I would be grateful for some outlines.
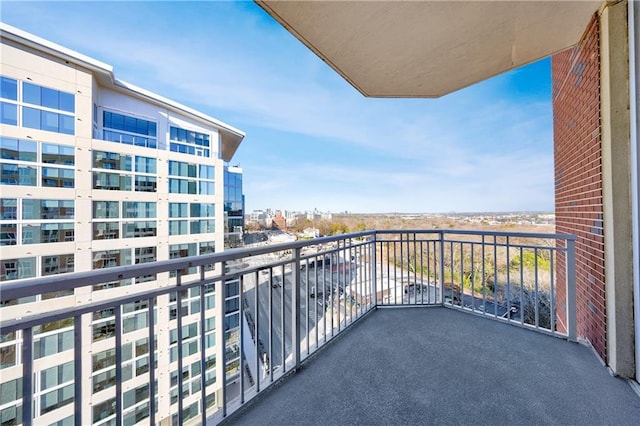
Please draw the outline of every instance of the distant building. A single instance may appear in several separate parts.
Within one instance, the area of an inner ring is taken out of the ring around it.
[[[244,198],[242,184],[242,168],[231,166],[225,166],[224,171],[224,203],[225,225],[225,239],[224,244],[225,248],[236,248],[243,246],[244,222]]]
[[[287,229],[286,219],[284,218],[279,210],[277,210],[274,217],[272,219],[271,228],[273,229],[277,229],[282,231],[286,231]]]

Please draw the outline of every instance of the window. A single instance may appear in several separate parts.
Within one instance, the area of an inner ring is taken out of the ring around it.
[[[156,136],[156,123],[154,122],[108,111],[103,111],[103,139],[108,141],[126,144],[151,148],[156,148],[157,143]]]
[[[5,382],[0,384],[0,405],[10,403],[23,397],[22,386],[22,378],[19,378]]]
[[[213,180],[214,178],[214,166],[200,165],[199,168],[199,178],[202,179],[206,179]]]
[[[186,244],[175,244],[169,246],[169,258],[173,259],[197,255],[197,243],[188,243]],[[180,271],[181,275],[188,274],[192,274],[198,272],[196,267],[185,269]],[[171,272],[170,274],[171,278],[176,276],[176,272]]]
[[[93,405],[93,423],[96,423],[114,414],[116,409],[116,404],[115,397],[104,402]]]
[[[215,231],[215,220],[196,220],[194,221],[190,221],[190,234],[212,233],[216,232]]]
[[[110,370],[103,372],[97,374],[93,376],[93,393],[95,393],[116,385],[116,373],[115,369],[110,369]]]
[[[8,102],[0,101],[0,124],[16,125],[18,124],[17,113],[17,104],[12,102]],[[16,102],[18,101],[17,92],[17,80],[2,76],[0,79],[0,97],[3,99],[10,100]]]
[[[135,162],[135,171],[139,173],[147,173],[156,174],[156,159],[152,158],[137,156]]]
[[[42,167],[42,187],[49,187],[73,188],[75,184],[75,177],[73,169],[66,169],[56,168]]]
[[[75,164],[74,153],[74,148],[69,146],[60,145],[44,143],[42,145],[42,162],[48,164],[54,164],[72,166]]]
[[[194,218],[199,217],[215,217],[215,205],[212,203],[190,203],[190,217]]]
[[[23,225],[22,230],[22,244],[35,244],[46,243],[69,242],[74,241],[74,223],[42,223],[31,225],[32,224]]]
[[[43,391],[74,380],[74,367],[73,362],[69,362],[40,371],[40,390]]]
[[[8,220],[17,219],[17,198],[2,198],[0,201],[0,220]]]
[[[123,217],[130,218],[156,218],[156,202],[123,202]]]
[[[183,153],[203,157],[210,157],[210,135],[202,133],[188,130],[177,127],[170,126],[170,151]]]
[[[110,349],[103,351],[93,355],[93,372],[98,371],[109,367],[115,365],[115,349]]]
[[[131,249],[123,249],[121,250],[113,250],[99,251],[93,252],[92,259],[93,257],[93,269],[99,269],[120,266],[131,265]]]
[[[197,166],[194,164],[187,163],[175,161],[169,161],[169,175],[174,176],[191,177],[195,178],[197,173]]]
[[[135,264],[147,263],[156,261],[156,247],[155,246],[151,247],[135,248]],[[142,276],[136,278],[136,283],[140,283],[144,282],[153,281],[157,279],[155,273],[150,275]]]
[[[178,179],[170,178],[169,181],[169,192],[172,193],[197,194],[197,190],[196,181],[190,181],[182,179]]]
[[[28,82],[23,82],[3,76],[0,82],[1,96],[3,100],[0,104],[0,123],[12,125],[18,125],[18,107],[23,104],[20,109],[22,113],[21,126],[25,127],[73,135],[74,129],[75,96],[71,93],[61,91],[36,85]],[[18,85],[22,86],[22,96],[18,96],[20,93]]]
[[[149,398],[149,385],[148,383],[136,388],[131,390],[124,393],[123,397],[123,401],[124,409],[126,409],[144,400]]]
[[[64,255],[43,256],[41,260],[41,269],[42,267],[41,275],[43,276],[59,274],[65,273],[69,273],[74,271],[74,254],[62,254]]]
[[[37,168],[29,166],[20,166],[12,164],[8,164],[0,163],[0,183],[8,185],[37,186]]]
[[[54,112],[28,107],[22,107],[22,123],[23,127],[31,128],[65,134],[74,135],[74,118],[75,117]]]
[[[17,80],[10,78],[2,76],[0,79],[0,98],[7,99],[17,101]]]
[[[17,223],[2,223],[0,226],[0,246],[13,245],[17,245],[17,233],[18,235],[17,227]]]
[[[55,109],[71,113],[75,113],[75,98],[73,94],[68,93],[48,88],[25,82],[23,82],[23,102],[52,109]]]
[[[28,220],[49,219],[74,219],[75,210],[74,205],[74,200],[51,200],[29,199],[23,199],[22,219]]]
[[[37,153],[38,143],[30,141],[8,138],[0,138],[1,155],[4,162],[0,165],[2,169],[2,184],[11,185],[38,186],[38,171],[41,169],[41,186],[74,188],[74,171],[73,167],[75,162],[74,149],[68,146],[44,143],[41,144],[41,156]],[[40,157],[42,164],[47,164],[51,167],[32,166],[20,163],[25,162],[37,163]]]
[[[98,151],[94,151],[93,167],[98,168],[111,170],[132,171],[132,156],[122,155],[117,153]]]
[[[102,219],[107,218],[119,218],[119,201],[93,201],[93,219],[98,218]]]
[[[169,203],[169,217],[174,218],[186,218],[187,216],[187,203]]]
[[[17,116],[17,105],[4,102],[0,102],[0,123],[4,124],[13,125],[17,125],[18,121]]]
[[[120,238],[120,226],[119,222],[93,222],[93,240],[116,239]]]
[[[157,192],[157,178],[150,176],[141,176],[135,175],[135,191],[144,192]]]
[[[62,332],[42,337],[38,339],[34,339],[34,358],[39,358],[53,355],[72,349],[74,341],[74,334],[73,330]]]
[[[169,221],[169,235],[187,235],[188,233],[188,222],[185,220],[178,221],[174,220],[175,221]]]
[[[110,190],[131,191],[131,176],[129,175],[111,173],[97,172],[93,172],[93,189]]]
[[[18,279],[35,277],[36,273],[36,257],[25,257],[27,258],[7,259],[0,260],[0,281],[6,281]]]
[[[123,238],[127,238],[148,237],[157,235],[157,225],[156,221],[137,221],[133,222],[123,222]]]
[[[28,161],[33,162],[37,161],[37,143],[33,141],[10,138],[0,137],[0,144],[1,158],[5,160]]]

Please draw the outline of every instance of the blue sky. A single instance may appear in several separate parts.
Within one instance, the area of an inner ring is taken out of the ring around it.
[[[42,2],[2,1],[1,20],[6,23],[112,65],[117,78],[188,105],[245,131],[247,135],[231,163],[243,167],[247,211],[264,208],[359,212],[413,212],[553,210],[553,148],[550,63],[549,58],[437,99],[366,99],[252,2]]]

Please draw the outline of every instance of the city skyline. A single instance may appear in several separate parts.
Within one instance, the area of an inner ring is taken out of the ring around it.
[[[239,164],[244,170],[244,187],[247,211],[275,205],[284,210],[312,210],[381,213],[386,212],[553,211],[553,166],[550,62],[549,58],[437,99],[366,99],[252,2],[100,2],[98,17],[95,2],[4,2],[2,21],[113,65],[115,73],[123,80],[161,94],[245,130],[247,135],[231,164]]]

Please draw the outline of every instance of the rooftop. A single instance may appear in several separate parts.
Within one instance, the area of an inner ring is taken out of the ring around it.
[[[264,393],[227,421],[235,425],[418,424],[599,424],[633,425],[640,417],[640,400],[626,381],[611,376],[587,346],[450,309],[439,307],[425,308],[378,309],[366,316],[327,347],[308,360],[298,372]]]

